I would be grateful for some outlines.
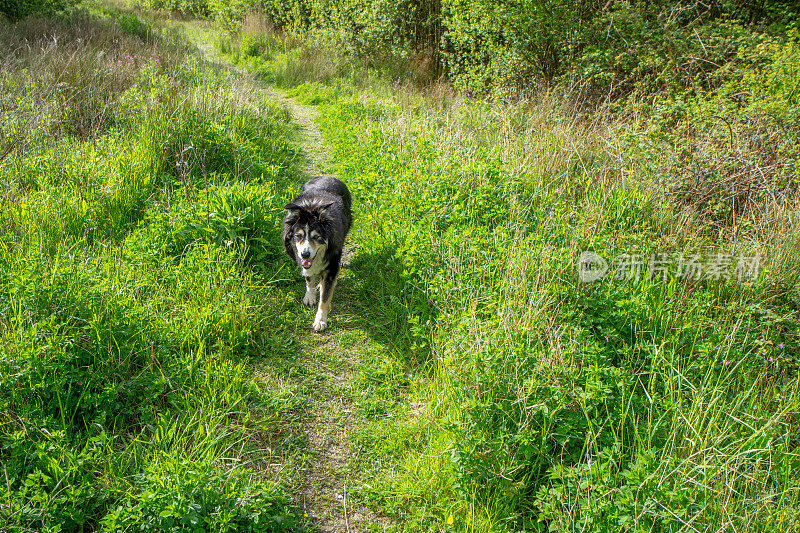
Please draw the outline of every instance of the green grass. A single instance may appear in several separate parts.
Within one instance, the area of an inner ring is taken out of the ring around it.
[[[362,296],[370,302],[365,311],[402,357],[393,361],[368,360],[358,382],[368,425],[354,436],[355,464],[365,471],[357,494],[367,505],[394,516],[397,531],[716,531],[784,531],[797,527],[798,481],[797,386],[800,291],[791,267],[797,260],[796,196],[777,201],[753,199],[739,226],[721,222],[715,213],[674,196],[667,180],[676,167],[665,164],[677,149],[621,115],[582,113],[555,93],[531,102],[492,104],[467,100],[435,86],[424,94],[356,65],[337,75],[288,41],[265,36],[266,52],[251,53],[252,35],[246,47],[222,40],[219,49],[304,103],[317,106],[319,128],[332,147],[337,173],[353,191],[358,227],[352,265],[370,280]],[[613,279],[586,285],[577,282],[577,255],[588,248],[609,259],[623,254],[686,253],[762,256],[758,278],[689,281],[672,270],[666,279]]]
[[[285,287],[290,274],[282,257],[279,235],[280,206],[292,197],[295,185],[296,135],[287,113],[246,80],[201,62],[181,40],[126,13],[80,11],[64,17],[0,24],[0,97],[3,101],[0,218],[0,455],[3,468],[0,521],[8,531],[156,530],[161,531],[285,531],[302,527],[297,505],[286,490],[286,474],[262,475],[267,465],[278,455],[297,453],[301,404],[291,388],[259,383],[252,366],[290,354],[298,347],[292,330],[305,318]]]
[[[317,124],[329,145],[333,168],[353,192],[355,219],[348,258],[336,294],[330,330],[322,337],[308,333],[312,312],[297,305],[303,288],[282,253],[279,235],[281,208],[295,194],[303,173],[303,143],[292,120],[254,81],[203,61],[171,23],[149,22],[129,10],[93,6],[60,18],[0,22],[0,183],[0,480],[0,524],[12,531],[280,531],[313,529],[315,522],[342,516],[343,507],[330,488],[346,482],[348,509],[369,507],[374,531],[790,531],[798,525],[798,365],[800,292],[795,274],[799,247],[796,197],[757,179],[745,210],[737,210],[711,178],[695,189],[673,181],[685,162],[657,119],[640,121],[608,110],[585,111],[556,90],[515,104],[467,100],[440,83],[421,90],[392,71],[330,62],[249,17],[241,41],[217,38],[219,51],[318,112]],[[576,259],[586,249],[609,259],[631,253],[762,255],[758,278],[689,281],[672,271],[665,279],[606,279],[593,285],[578,282]],[[703,164],[718,156],[715,132],[699,137],[683,132]],[[724,170],[761,167],[760,160],[726,145]],[[347,446],[350,455],[330,459],[323,446]],[[781,153],[781,173],[791,171],[791,154]]]

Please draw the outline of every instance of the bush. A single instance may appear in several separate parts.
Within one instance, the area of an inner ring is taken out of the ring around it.
[[[525,0],[499,3],[482,0],[445,0],[442,5],[444,68],[459,89],[472,93],[483,94],[492,89],[521,89],[530,87],[537,77],[550,83],[565,70],[564,64],[568,60],[574,35],[580,28],[581,22],[576,3],[569,0],[555,0],[537,1]]]
[[[6,16],[13,21],[21,19],[30,15],[40,15],[51,14],[65,9],[76,4],[79,0],[0,0],[0,13]]]
[[[210,12],[208,4],[208,0],[146,0],[147,5],[152,9],[164,9],[176,11],[188,14],[201,15],[208,15]]]
[[[277,30],[298,35],[314,46],[328,49],[346,57],[358,57],[369,66],[382,66],[395,60],[436,62],[432,72],[446,75],[460,90],[479,95],[495,93],[501,97],[562,81],[578,87],[598,98],[625,96],[635,89],[650,93],[665,89],[672,91],[696,82],[696,76],[705,77],[734,57],[743,40],[760,33],[784,34],[790,25],[800,19],[800,13],[789,1],[775,0],[754,4],[710,2],[709,6],[692,0],[646,2],[622,0],[609,2],[575,2],[571,0],[510,0],[498,3],[487,0],[405,0],[401,2],[340,0],[326,2],[259,0],[213,0],[208,8],[229,29],[234,29],[248,11],[255,10],[265,14]]]

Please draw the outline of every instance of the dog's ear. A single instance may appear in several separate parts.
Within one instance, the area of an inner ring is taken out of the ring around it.
[[[292,244],[292,221],[288,219],[297,217],[296,212],[292,212],[291,214],[287,216],[287,220],[284,220],[282,235],[285,251],[292,261],[296,261],[296,258],[294,246]]]
[[[294,203],[290,203],[285,206],[284,207],[285,210],[292,211],[297,211],[302,210],[300,206]]]
[[[330,201],[330,202],[323,203],[318,206],[317,210],[320,215],[322,218],[326,217],[328,211],[331,206],[335,203],[334,201]]]

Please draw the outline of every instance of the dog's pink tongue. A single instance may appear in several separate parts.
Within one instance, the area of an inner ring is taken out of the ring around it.
[[[312,260],[307,260],[303,259],[302,262],[303,267],[307,269],[308,268],[310,268],[313,262]]]

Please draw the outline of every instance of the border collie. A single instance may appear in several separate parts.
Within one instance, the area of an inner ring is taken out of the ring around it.
[[[285,206],[286,212],[283,227],[283,239],[285,249],[290,258],[301,267],[301,273],[306,282],[306,291],[302,301],[304,305],[312,306],[317,303],[317,286],[320,290],[319,305],[313,325],[314,332],[323,332],[326,328],[334,289],[339,271],[345,238],[352,224],[351,203],[351,194],[343,182],[333,176],[321,176],[310,179],[304,186],[303,190],[293,201]]]

